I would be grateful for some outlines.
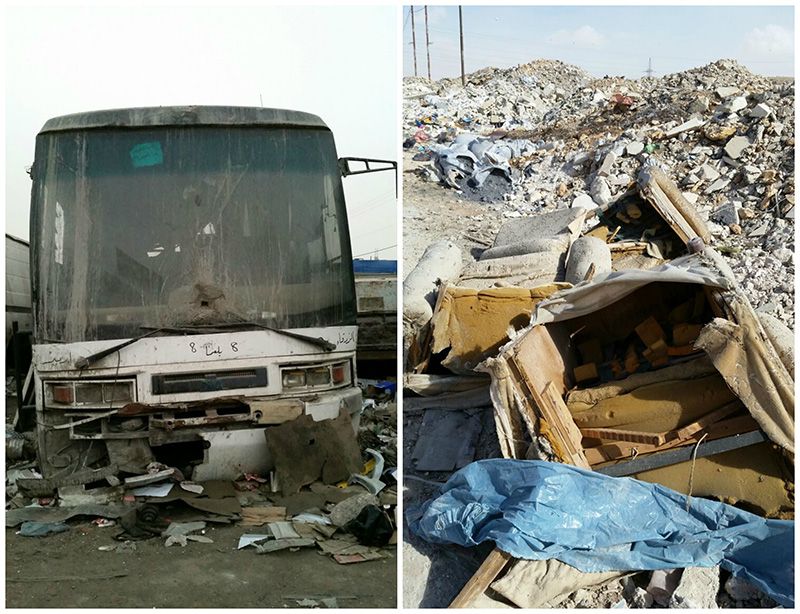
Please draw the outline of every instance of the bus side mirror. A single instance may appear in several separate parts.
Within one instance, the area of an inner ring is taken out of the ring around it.
[[[342,177],[347,177],[351,175],[355,175],[385,171],[394,170],[395,176],[396,195],[397,193],[397,162],[395,161],[365,158],[355,157],[343,157],[338,160]]]

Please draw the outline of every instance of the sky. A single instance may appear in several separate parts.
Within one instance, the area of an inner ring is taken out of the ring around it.
[[[392,6],[330,7],[94,7],[5,8],[6,198],[6,232],[27,239],[31,183],[26,171],[33,161],[35,136],[47,119],[69,113],[112,108],[181,105],[262,106],[299,110],[319,115],[333,131],[339,155],[396,160],[398,144],[397,8]],[[353,256],[395,258],[397,241],[395,183],[393,172],[344,178]]]
[[[504,68],[542,58],[559,60],[577,65],[598,78],[605,75],[638,78],[644,75],[650,60],[655,76],[676,72],[725,58],[735,59],[756,73],[774,76],[794,76],[794,8],[790,6],[463,6],[465,69],[466,73],[489,66]],[[454,6],[428,6],[431,74],[433,79],[460,76],[458,7]],[[414,5],[418,75],[427,76],[423,5]],[[413,75],[412,32],[409,7],[405,7],[403,17],[404,75]]]

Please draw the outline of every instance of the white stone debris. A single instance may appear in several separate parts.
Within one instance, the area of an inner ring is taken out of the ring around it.
[[[405,78],[403,111],[406,148],[425,154],[435,145],[450,146],[459,134],[471,134],[496,143],[529,141],[524,154],[509,159],[511,183],[504,197],[479,199],[488,216],[497,219],[526,217],[564,208],[605,206],[624,193],[645,164],[656,164],[664,170],[708,223],[716,239],[714,247],[725,256],[752,304],[794,329],[794,261],[787,254],[794,253],[794,81],[755,75],[733,60],[721,60],[704,66],[658,78],[626,79],[617,76],[594,79],[581,69],[558,61],[539,60],[507,69],[486,68],[466,76],[466,88],[458,78],[435,81],[415,77]],[[611,101],[627,98],[622,106]]]

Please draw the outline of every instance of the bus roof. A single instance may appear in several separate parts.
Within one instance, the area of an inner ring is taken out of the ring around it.
[[[308,113],[290,110],[256,107],[210,106],[167,106],[104,110],[73,114],[48,119],[39,134],[62,131],[121,127],[126,128],[196,125],[219,126],[223,125],[315,128],[328,129],[327,125],[318,116]]]

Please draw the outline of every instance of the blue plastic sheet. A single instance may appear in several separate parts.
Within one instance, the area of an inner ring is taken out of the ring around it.
[[[769,520],[725,504],[693,497],[687,510],[687,497],[668,488],[630,478],[613,477],[559,463],[497,459],[475,462],[457,471],[443,487],[440,495],[406,512],[409,530],[430,542],[473,546],[489,540],[516,558],[535,560],[555,558],[584,572],[648,570],[721,565],[736,576],[749,581],[780,604],[791,608],[794,604],[794,521]]]

